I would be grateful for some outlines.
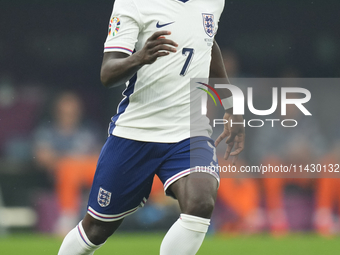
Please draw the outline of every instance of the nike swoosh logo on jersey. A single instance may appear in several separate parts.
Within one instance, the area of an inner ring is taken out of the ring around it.
[[[167,26],[174,23],[175,22],[172,22],[164,24],[160,25],[162,24],[159,24],[159,20],[156,25],[157,28],[161,28],[165,26]]]

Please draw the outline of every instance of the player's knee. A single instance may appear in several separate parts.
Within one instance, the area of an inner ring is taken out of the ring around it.
[[[82,223],[83,227],[88,238],[93,244],[98,245],[104,243],[115,231],[119,226],[121,224],[122,220],[111,222],[105,222],[99,221],[94,219],[88,215],[86,215]]]
[[[190,215],[206,218],[210,218],[214,208],[215,202],[214,198],[211,196],[207,196],[203,197],[198,197],[194,199],[189,199],[186,204],[186,207],[183,212]]]
[[[86,234],[89,240],[93,243],[97,245],[101,244],[105,242],[109,236],[111,236],[113,232],[105,231],[106,230],[102,228],[97,225],[90,225],[90,227],[86,229]]]

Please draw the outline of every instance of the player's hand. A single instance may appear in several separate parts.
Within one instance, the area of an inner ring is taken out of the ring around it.
[[[234,156],[232,163],[235,164],[238,157],[238,154],[244,149],[245,137],[245,129],[243,125],[244,124],[233,124],[231,128],[231,121],[234,123],[243,123],[243,116],[241,115],[234,115],[226,112],[223,118],[229,122],[224,125],[224,130],[221,134],[216,140],[215,143],[216,148],[220,142],[226,138],[227,148],[224,157],[227,160],[230,156]],[[234,151],[231,150],[234,148]]]
[[[159,57],[167,56],[171,52],[175,53],[177,51],[175,47],[178,47],[178,44],[171,40],[165,38],[164,36],[169,35],[172,33],[169,31],[158,31],[153,34],[146,42],[142,50],[139,51],[135,53],[138,57],[138,59],[141,65],[150,64],[154,63],[157,59]]]

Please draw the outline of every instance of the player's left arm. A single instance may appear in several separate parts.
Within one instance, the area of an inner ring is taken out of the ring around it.
[[[241,124],[235,124],[231,126],[231,122],[236,123],[243,123],[243,115],[233,115],[233,109],[231,108],[226,110],[223,118],[229,122],[224,125],[224,130],[216,140],[215,143],[216,148],[220,142],[226,138],[226,142],[228,145],[224,157],[226,160],[230,156],[235,156],[233,159],[233,163],[235,163],[237,159],[238,154],[244,149],[245,137],[245,127]],[[223,79],[226,84],[230,84],[227,74],[223,61],[221,51],[215,39],[212,48],[210,69],[210,73],[209,78],[218,78]],[[232,96],[231,91],[224,89],[216,89],[221,98],[227,98]],[[233,152],[230,151],[234,148]]]
[[[217,42],[214,40],[212,48],[211,55],[210,71],[209,78],[219,78],[226,79],[226,82],[230,83],[228,78],[227,73],[225,68],[221,51]],[[227,92],[226,96],[231,96],[231,94],[229,90],[226,90]]]

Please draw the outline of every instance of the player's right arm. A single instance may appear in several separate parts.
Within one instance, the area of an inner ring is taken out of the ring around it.
[[[123,52],[114,51],[112,52],[105,52],[104,55],[101,70],[101,81],[106,88],[114,87],[125,83],[143,66],[147,64],[151,64],[155,62],[157,58],[169,55],[171,52],[175,53],[178,46],[174,41],[165,38],[164,36],[172,34],[170,31],[158,31],[153,34],[146,42],[143,48],[139,51],[131,55],[129,55]]]
[[[170,35],[170,31],[159,31],[153,34],[145,43],[142,49],[132,54],[138,41],[140,34],[144,32],[144,22],[139,10],[136,0],[116,0],[114,4],[113,11],[110,19],[108,35],[104,45],[104,55],[101,70],[101,80],[105,87],[114,87],[125,83],[144,65],[154,63],[158,57],[162,57],[167,55],[171,52],[176,52],[177,44],[171,40],[164,38],[168,35]]]

